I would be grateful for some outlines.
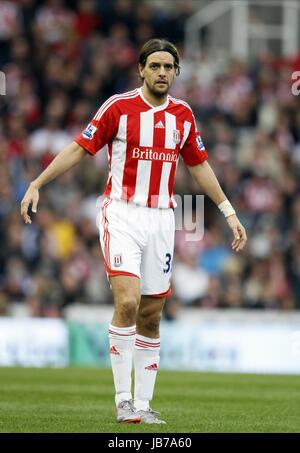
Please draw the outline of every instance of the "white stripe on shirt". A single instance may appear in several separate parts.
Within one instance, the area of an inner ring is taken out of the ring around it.
[[[176,116],[173,115],[167,112],[165,112],[165,148],[168,149],[174,149],[176,148],[176,144],[174,141],[174,132],[176,129]]]
[[[122,195],[122,184],[125,164],[126,160],[127,134],[127,115],[121,115],[120,118],[119,126],[117,135],[112,144],[111,172],[112,176],[112,182],[111,197],[114,198],[120,199]]]

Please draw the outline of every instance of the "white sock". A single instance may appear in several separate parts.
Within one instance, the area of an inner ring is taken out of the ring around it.
[[[159,362],[160,343],[160,339],[154,339],[142,336],[137,334],[135,343],[134,352],[135,375],[134,394],[134,404],[137,410],[146,410],[150,407],[148,402],[152,400]]]
[[[116,327],[110,324],[109,327],[109,334],[110,354],[115,390],[115,401],[117,406],[122,401],[133,399],[132,398],[131,388],[132,382],[132,360],[136,329],[135,325],[128,327]]]

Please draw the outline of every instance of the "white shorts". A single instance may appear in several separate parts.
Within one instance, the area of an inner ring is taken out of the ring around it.
[[[156,297],[163,297],[171,293],[170,283],[173,255],[175,227],[174,213],[172,209],[149,208],[124,201],[105,198],[102,204],[98,225],[99,229],[101,246],[108,276],[125,275],[137,277],[141,280],[141,294]]]

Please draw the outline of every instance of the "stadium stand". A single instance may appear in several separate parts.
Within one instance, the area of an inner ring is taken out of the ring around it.
[[[139,85],[136,63],[139,47],[146,40],[155,36],[167,37],[177,45],[181,53],[182,74],[173,85],[172,95],[186,100],[194,111],[211,163],[225,192],[235,207],[248,233],[247,250],[235,256],[230,249],[231,234],[218,210],[205,199],[205,235],[201,242],[185,242],[185,231],[177,231],[175,256],[173,268],[173,291],[166,308],[166,319],[175,319],[178,305],[211,308],[240,308],[293,310],[300,307],[300,96],[293,95],[291,73],[300,69],[300,54],[288,58],[263,48],[249,63],[234,58],[221,65],[205,50],[199,56],[196,70],[190,66],[184,55],[184,23],[191,13],[188,2],[173,2],[177,7],[164,9],[155,3],[129,0],[97,2],[93,0],[70,2],[59,0],[38,1],[30,0],[0,2],[0,66],[6,77],[6,96],[0,96],[0,316],[14,315],[14,307],[22,306],[29,315],[35,317],[63,317],[65,307],[77,302],[88,304],[111,304],[112,300],[102,260],[95,218],[97,202],[107,179],[107,162],[105,152],[98,153],[92,162],[89,158],[80,166],[43,188],[39,208],[32,225],[23,225],[18,207],[29,181],[45,167],[62,147],[84,128],[100,104],[113,94],[133,89]],[[181,163],[178,169],[175,188],[175,194],[192,194],[194,199],[198,191]]]

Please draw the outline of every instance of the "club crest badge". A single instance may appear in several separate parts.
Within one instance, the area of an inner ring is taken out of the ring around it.
[[[116,267],[120,267],[122,264],[122,255],[120,254],[118,255],[114,255],[114,266]]]
[[[180,142],[180,131],[176,129],[174,129],[173,132],[173,140],[175,144],[181,143]]]

